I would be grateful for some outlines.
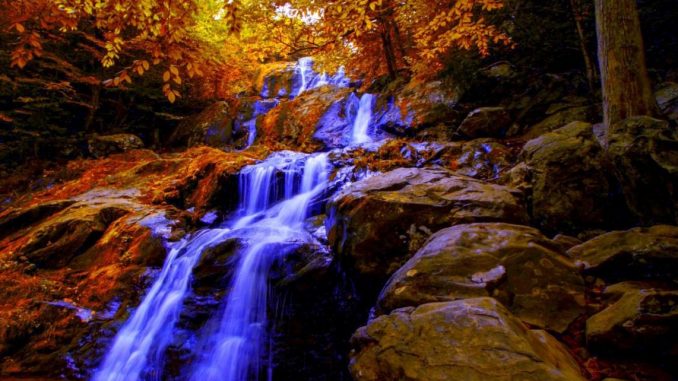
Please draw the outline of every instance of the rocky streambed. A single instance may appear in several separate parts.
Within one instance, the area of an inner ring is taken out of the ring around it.
[[[257,218],[296,229],[267,250],[277,258],[266,270],[267,295],[266,318],[257,328],[265,331],[266,348],[255,355],[256,374],[241,379],[359,380],[670,380],[676,377],[678,237],[676,214],[675,130],[666,121],[632,117],[604,135],[589,115],[597,106],[575,98],[532,97],[539,105],[509,99],[497,107],[471,107],[436,83],[409,85],[396,94],[378,93],[367,103],[351,83],[292,65],[268,75],[264,88],[237,106],[221,104],[183,123],[174,134],[174,144],[193,147],[162,155],[125,144],[124,137],[108,138],[101,158],[71,162],[67,178],[54,178],[49,187],[20,196],[0,213],[0,376],[7,378],[90,379],[101,367],[121,331],[140,306],[167,260],[168,248],[213,229],[231,229],[246,200],[244,174],[259,168],[268,172],[265,182],[251,189],[266,189],[267,208],[254,210],[264,214],[237,226],[258,229]],[[140,372],[139,379],[188,380],[200,358],[205,334],[233,292],[239,258],[257,241],[246,235],[216,241],[201,248],[161,356]],[[324,184],[307,200],[304,216],[279,220],[281,204],[302,194],[309,158],[326,158],[322,180],[313,180],[312,185]],[[368,142],[353,140],[360,108],[369,104]]]

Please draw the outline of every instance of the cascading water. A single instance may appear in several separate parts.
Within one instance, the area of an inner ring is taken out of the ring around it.
[[[125,381],[141,379],[160,379],[154,373],[161,367],[163,355],[178,317],[187,291],[192,270],[204,249],[212,244],[220,242],[228,232],[228,229],[211,229],[202,231],[191,238],[179,242],[170,246],[169,254],[160,274],[138,308],[133,313],[131,317],[118,333],[102,364],[93,379],[97,381]]]
[[[293,86],[293,97],[299,96],[303,92],[327,85],[331,85],[335,87],[345,87],[349,85],[349,81],[345,74],[344,68],[340,67],[338,71],[333,76],[329,76],[325,73],[318,73],[313,70],[314,62],[311,57],[306,57],[299,59],[295,67],[295,70],[298,75],[299,83]]]
[[[238,254],[239,258],[228,296],[216,331],[207,333],[205,343],[201,346],[199,362],[192,372],[192,381],[239,381],[260,379],[261,360],[266,352],[268,273],[271,266],[284,250],[279,249],[286,244],[293,244],[302,241],[315,241],[304,229],[303,222],[309,216],[312,201],[323,193],[327,184],[328,168],[326,155],[320,154],[305,159],[300,182],[297,187],[296,159],[284,168],[283,193],[286,199],[278,204],[273,204],[277,198],[274,185],[280,157],[273,157],[273,163],[268,161],[245,169],[242,173],[241,184],[241,217],[233,226],[232,236],[240,236],[250,242],[249,246]]]
[[[362,144],[371,142],[372,140],[369,134],[369,127],[372,116],[372,112],[374,97],[374,95],[366,93],[360,99],[359,106],[352,130],[351,144]]]
[[[205,249],[234,238],[244,243],[244,247],[236,255],[237,260],[229,289],[220,313],[203,328],[195,345],[190,345],[194,360],[181,378],[202,381],[222,380],[229,381],[261,380],[262,361],[269,351],[267,311],[268,276],[272,265],[283,256],[301,245],[321,245],[313,235],[306,230],[304,224],[307,218],[320,211],[315,209],[327,189],[329,167],[327,154],[311,155],[286,151],[273,154],[261,163],[243,168],[240,175],[240,205],[233,218],[219,227],[201,230],[183,241],[167,244],[169,253],[161,272],[139,306],[117,334],[109,351],[94,377],[96,381],[151,380],[165,378],[162,373],[165,352],[172,339],[185,297],[189,292],[192,271]],[[351,108],[348,127],[352,125],[349,139],[342,143],[360,144],[372,142],[369,131],[375,96],[365,93]],[[341,87],[349,85],[342,69],[331,77],[313,72],[313,61],[309,58],[300,60],[297,66],[299,77],[295,81],[293,95],[327,84]],[[249,130],[248,146],[252,145],[256,137],[256,119],[279,104],[275,97],[254,101],[252,114],[239,122]],[[269,364],[268,379],[272,372]]]

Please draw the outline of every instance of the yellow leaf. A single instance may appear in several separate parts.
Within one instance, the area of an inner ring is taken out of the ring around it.
[[[165,71],[163,75],[163,81],[165,82],[169,82],[171,75],[169,71]]]
[[[377,7],[377,3],[375,2],[371,2],[369,6],[372,11],[375,11]]]
[[[176,101],[176,97],[174,93],[174,92],[171,91],[167,93],[167,97],[170,102],[170,103],[174,103]]]
[[[22,33],[25,31],[25,27],[20,23],[16,23],[14,26],[17,32]]]
[[[175,76],[180,74],[179,73],[178,69],[174,66],[172,66],[174,65],[170,66],[170,69],[171,73],[175,75]]]

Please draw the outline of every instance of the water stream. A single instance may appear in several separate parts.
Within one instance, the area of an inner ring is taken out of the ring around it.
[[[185,298],[189,294],[192,272],[205,249],[234,238],[244,242],[244,246],[235,254],[236,262],[231,283],[218,313],[199,333],[198,343],[191,348],[194,360],[181,378],[197,381],[237,381],[271,379],[272,367],[265,363],[270,347],[267,312],[269,287],[268,283],[269,271],[276,261],[303,245],[321,245],[305,228],[304,223],[310,217],[322,213],[322,201],[327,191],[330,164],[326,153],[308,154],[281,150],[260,163],[242,168],[239,179],[239,206],[228,221],[217,227],[204,229],[181,241],[168,244],[168,255],[161,271],[140,304],[117,334],[108,352],[93,378],[97,381],[125,381],[162,379],[164,354],[171,341]],[[295,84],[296,94],[326,84],[344,87],[348,83],[342,71],[331,77],[313,72],[311,59],[301,59],[297,65],[300,82]],[[350,133],[352,144],[363,144],[372,141],[369,131],[375,96],[365,93],[360,100]],[[255,102],[253,119],[244,123],[250,131],[248,146],[253,144],[256,137],[256,118],[270,110],[278,101],[273,98]]]
[[[370,123],[372,116],[372,111],[374,100],[374,95],[366,93],[361,96],[357,113],[353,126],[351,144],[362,144],[371,142],[372,140],[369,134]]]

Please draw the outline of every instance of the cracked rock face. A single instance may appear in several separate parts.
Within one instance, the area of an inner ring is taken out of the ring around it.
[[[375,176],[353,184],[340,193],[329,203],[327,225],[330,244],[335,251],[349,267],[362,276],[383,281],[407,261],[426,241],[431,234],[440,229],[459,224],[477,222],[498,222],[525,223],[528,219],[521,192],[511,188],[497,185],[454,174],[445,170],[431,169],[400,168],[393,171]]]
[[[351,341],[353,348],[350,369],[352,375],[356,381],[441,381],[445,380],[486,381],[522,380],[527,381],[575,381],[584,380],[576,363],[561,344],[544,331],[530,330],[496,300],[486,297],[442,303],[432,303],[414,307],[399,309],[371,321],[355,333]]]
[[[378,313],[385,313],[401,307],[492,295],[520,319],[532,325],[562,333],[571,322],[584,312],[584,282],[573,263],[556,242],[547,238],[534,228],[501,223],[475,223],[455,226],[438,232],[399,270],[393,275],[382,291],[377,304]]]

